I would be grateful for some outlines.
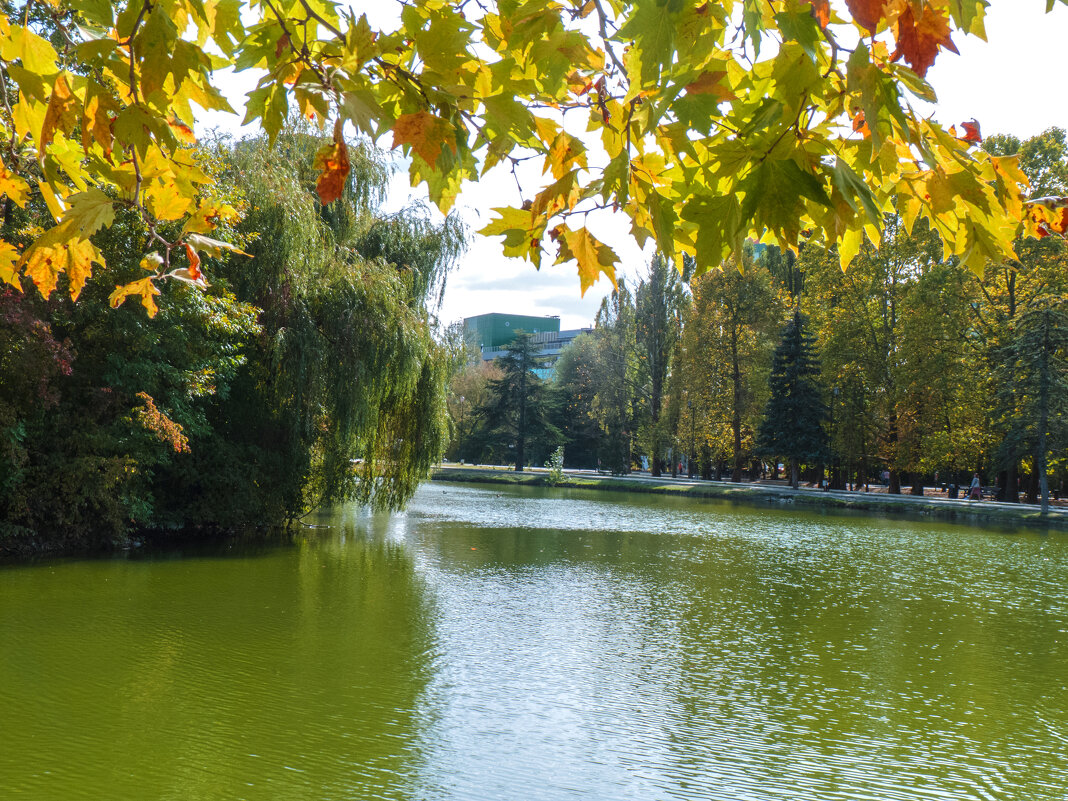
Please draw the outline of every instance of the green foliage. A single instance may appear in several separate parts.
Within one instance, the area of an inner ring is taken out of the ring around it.
[[[679,274],[662,254],[658,253],[652,258],[647,276],[642,279],[637,289],[635,301],[636,335],[639,359],[648,378],[648,420],[641,427],[640,439],[649,458],[651,474],[655,477],[661,475],[666,445],[670,440],[670,433],[662,421],[665,392],[670,370],[679,345],[682,323],[681,314],[685,296]]]
[[[495,361],[502,377],[490,381],[485,398],[478,408],[477,413],[486,438],[508,453],[507,460],[514,463],[516,472],[522,472],[528,461],[528,446],[543,451],[556,447],[561,434],[552,423],[551,405],[553,401],[551,390],[534,371],[545,361],[536,354],[537,348],[532,334],[517,332],[515,339],[509,344],[507,352]]]
[[[1054,301],[1044,300],[1026,309],[1014,322],[1010,340],[1000,349],[996,374],[998,386],[995,414],[1005,435],[997,452],[1001,465],[1013,465],[1024,455],[1034,456],[1034,469],[1041,484],[1043,511],[1048,507],[1049,497],[1047,476],[1050,454],[1057,454],[1061,460],[1068,447],[1068,297]]]
[[[791,461],[791,485],[797,487],[797,465],[801,462],[810,463],[823,461],[829,457],[828,438],[823,426],[829,412],[823,400],[823,388],[819,382],[820,368],[816,354],[814,337],[805,329],[805,317],[797,310],[784,329],[780,343],[775,351],[769,377],[770,394],[758,432],[758,442],[761,451],[769,456],[782,456]]]
[[[561,353],[554,367],[554,385],[559,398],[558,426],[565,438],[565,460],[570,466],[590,468],[597,467],[602,440],[602,432],[595,413],[594,402],[598,388],[597,377],[598,342],[593,335],[584,333],[575,338]]]
[[[1016,228],[1037,231],[1060,213],[1058,202],[1021,201],[1022,176],[1014,160],[980,151],[977,124],[946,130],[914,108],[915,100],[936,101],[925,75],[938,56],[966,35],[984,37],[986,0],[931,0],[909,4],[851,0],[832,14],[827,0],[727,0],[716,4],[655,0],[570,0],[554,3],[403,3],[398,25],[372,26],[367,16],[330,1],[289,3],[72,0],[0,5],[0,192],[17,205],[45,202],[50,214],[32,234],[0,241],[0,280],[20,289],[24,279],[48,297],[64,275],[71,298],[106,261],[95,238],[125,211],[135,214],[152,234],[150,269],[111,294],[114,306],[135,295],[151,316],[157,295],[175,279],[198,280],[197,237],[214,232],[236,209],[218,201],[212,179],[191,158],[195,109],[233,111],[215,83],[219,72],[256,70],[257,83],[242,107],[245,124],[259,123],[271,142],[284,136],[290,115],[305,117],[330,136],[310,154],[316,195],[323,204],[337,203],[358,164],[344,130],[403,152],[413,185],[425,184],[433,202],[446,214],[467,182],[531,159],[543,164],[543,176],[522,186],[517,205],[500,208],[483,233],[504,237],[504,255],[576,265],[582,291],[602,274],[614,281],[618,255],[585,226],[589,212],[610,206],[625,214],[640,245],[653,238],[669,258],[694,260],[699,273],[740,258],[747,236],[794,250],[805,240],[836,247],[844,267],[896,208],[909,222],[923,217],[944,238],[944,252],[980,273],[987,260],[1010,261]],[[582,119],[597,148],[563,129],[559,115]]]
[[[121,285],[145,274],[140,258],[153,235],[139,216],[123,208],[99,238],[106,281],[89,282],[77,303],[6,292],[0,329],[6,355],[0,391],[0,440],[3,444],[0,548],[95,547],[123,540],[132,530],[276,524],[295,519],[317,505],[348,498],[391,509],[403,504],[440,455],[447,435],[445,388],[452,368],[450,351],[435,342],[428,305],[439,292],[448,266],[462,245],[463,231],[451,221],[435,226],[417,209],[385,217],[374,212],[389,173],[372,152],[354,151],[355,174],[329,209],[318,203],[311,163],[318,142],[304,130],[280,135],[277,151],[270,151],[262,140],[220,141],[198,154],[199,163],[216,177],[220,204],[245,208],[245,216],[223,224],[227,239],[240,242],[248,257],[200,237],[203,269],[212,271],[210,286],[187,275],[171,277],[152,320],[132,304],[107,313],[108,283]]]
[[[549,459],[545,464],[548,471],[548,475],[547,480],[550,486],[556,486],[562,483],[564,478],[564,446],[560,444],[553,452]]]

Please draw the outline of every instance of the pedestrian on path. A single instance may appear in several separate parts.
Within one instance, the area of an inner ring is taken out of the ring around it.
[[[973,477],[970,487],[969,495],[969,499],[974,500],[981,500],[981,487],[979,474],[976,472]]]

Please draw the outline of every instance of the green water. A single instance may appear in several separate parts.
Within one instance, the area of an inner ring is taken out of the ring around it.
[[[1068,789],[1068,537],[739,508],[664,497],[427,485],[406,514],[373,517],[353,508],[322,516],[293,542],[0,567],[0,799],[234,801],[358,799],[812,799],[986,799],[1064,801]]]

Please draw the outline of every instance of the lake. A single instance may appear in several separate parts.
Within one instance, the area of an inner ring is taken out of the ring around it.
[[[1068,536],[750,508],[694,499],[516,487],[491,488],[424,484],[406,513],[375,515],[353,506],[320,513],[291,539],[198,546],[104,558],[0,565],[0,799],[232,801],[436,799],[791,799],[1013,799],[1061,801],[1068,795]]]

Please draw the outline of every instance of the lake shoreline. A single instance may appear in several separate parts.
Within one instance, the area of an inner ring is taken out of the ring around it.
[[[567,474],[556,487],[667,495],[726,501],[741,505],[770,508],[794,507],[838,513],[861,513],[906,519],[931,519],[977,526],[1000,528],[1022,526],[1068,532],[1068,511],[1053,509],[1044,517],[1035,505],[1017,505],[983,501],[950,500],[878,493],[823,491],[813,488],[793,488],[762,484],[736,484],[724,481],[686,480],[664,478],[614,476],[580,472]],[[535,469],[518,474],[511,469],[449,465],[434,467],[430,480],[462,483],[549,486],[547,471]]]

